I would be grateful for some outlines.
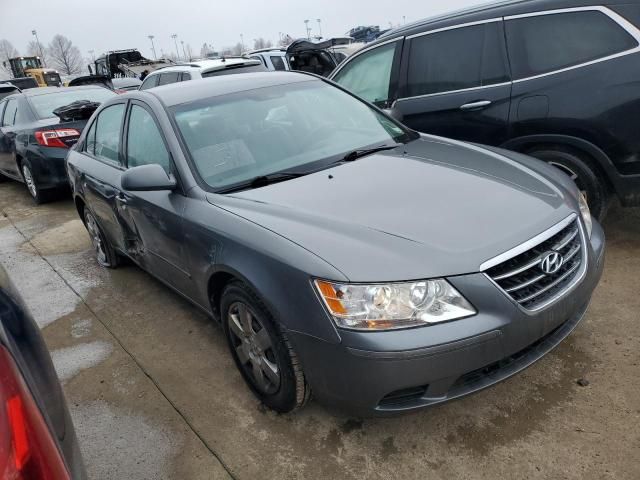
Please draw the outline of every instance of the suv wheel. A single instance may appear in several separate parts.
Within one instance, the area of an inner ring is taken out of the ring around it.
[[[101,230],[93,214],[86,208],[84,210],[84,215],[85,225],[90,237],[95,253],[97,262],[102,266],[106,268],[116,268],[119,262],[119,258],[117,253],[109,244]]]
[[[536,148],[525,153],[544,161],[560,170],[570,177],[576,184],[578,188],[585,196],[589,205],[592,215],[596,218],[600,220],[605,216],[609,203],[609,192],[604,178],[599,176],[593,162],[586,158],[575,153],[557,148]]]
[[[308,399],[310,392],[297,357],[285,333],[274,320],[261,300],[247,286],[240,282],[233,282],[226,287],[222,295],[221,308],[224,330],[232,356],[244,379],[256,396],[268,407],[280,413],[286,413],[304,405]]]

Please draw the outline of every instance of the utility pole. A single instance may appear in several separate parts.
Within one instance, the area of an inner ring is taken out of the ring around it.
[[[180,59],[179,52],[177,44],[177,34],[172,34],[171,37],[172,38],[174,39],[175,48],[176,50],[177,58],[178,62]]]
[[[304,20],[306,31],[308,41],[309,39],[310,41],[310,33],[311,29],[309,27],[309,20],[307,19],[308,20]]]
[[[244,40],[244,36],[241,32],[240,36],[241,42],[241,46],[242,50],[241,54],[244,53],[245,49]]]
[[[322,35],[321,20],[319,17],[317,20],[319,31],[318,40],[322,40],[323,36]]]
[[[181,40],[182,49],[183,53],[183,58],[184,58],[186,62],[187,60],[187,56],[185,50],[184,42],[185,41]]]
[[[40,45],[39,39],[37,35],[37,31],[34,29],[31,34],[35,36],[39,51],[40,51],[40,57],[43,63],[43,67],[44,65],[46,68],[46,63],[41,44]]]
[[[155,38],[154,35],[148,35],[148,39],[149,38],[151,42],[151,46],[154,57],[154,60],[157,60],[156,50],[155,49],[153,39]]]

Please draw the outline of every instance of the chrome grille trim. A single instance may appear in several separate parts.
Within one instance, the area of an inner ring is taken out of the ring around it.
[[[481,270],[494,285],[526,312],[538,311],[554,303],[575,287],[586,274],[588,258],[587,242],[582,223],[577,214],[573,214],[536,237],[486,262],[481,266]],[[553,251],[561,253],[564,260],[556,272],[548,274],[537,268],[548,253]]]

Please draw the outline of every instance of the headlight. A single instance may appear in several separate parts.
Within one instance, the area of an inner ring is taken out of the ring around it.
[[[578,200],[579,200],[579,206],[580,212],[584,222],[587,232],[589,238],[591,237],[592,229],[592,219],[586,198],[582,192],[580,192]]]
[[[409,282],[365,285],[361,284],[345,284],[316,280],[315,285],[338,327],[357,330],[388,330],[428,325],[469,316],[475,314],[475,310],[465,298],[444,279]]]

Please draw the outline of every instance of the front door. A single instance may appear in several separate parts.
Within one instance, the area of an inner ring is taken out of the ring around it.
[[[186,264],[184,254],[183,214],[186,199],[179,188],[174,191],[129,192],[122,191],[118,200],[120,216],[130,241],[129,252],[149,272],[183,292],[188,291],[191,280]],[[170,153],[161,130],[150,108],[141,102],[133,101],[129,111],[125,137],[125,154],[127,168],[153,164],[161,165],[168,174],[176,174]]]
[[[18,101],[14,98],[7,101],[0,108],[0,172],[11,176],[15,178],[20,178],[20,174],[15,159],[15,141],[16,133],[14,129],[15,120],[17,115]],[[4,114],[2,114],[2,107],[4,107]]]
[[[408,38],[403,51],[398,98],[392,108],[392,114],[408,126],[418,131],[463,140],[489,144],[500,144],[508,139],[508,125],[511,91],[511,83],[505,46],[503,21],[494,20],[484,23],[427,32]]]

